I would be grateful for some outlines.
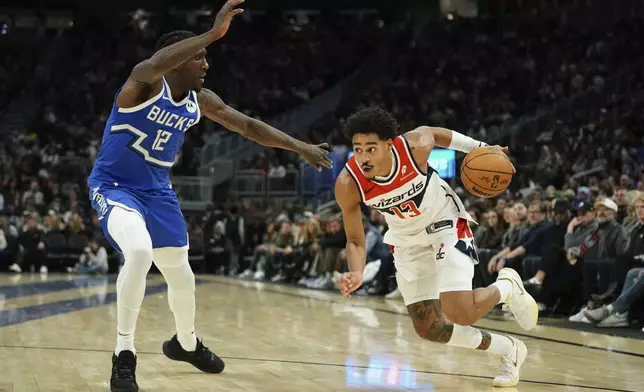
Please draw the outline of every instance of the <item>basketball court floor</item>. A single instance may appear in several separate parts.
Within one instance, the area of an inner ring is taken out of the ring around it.
[[[161,353],[161,343],[172,335],[174,321],[167,304],[166,287],[160,275],[150,275],[137,331],[138,379],[142,391],[218,391],[279,392],[372,390],[377,391],[417,390],[422,391],[492,391],[491,381],[498,368],[498,360],[486,354],[429,343],[416,336],[400,301],[360,298],[345,299],[338,294],[208,276],[197,277],[197,330],[207,346],[223,357],[227,365],[225,372],[218,375],[202,374],[189,365],[168,360]],[[99,278],[27,275],[20,276],[0,275],[0,391],[30,392],[37,391],[108,391],[115,331],[115,277]],[[644,391],[644,340],[621,338],[546,326],[525,333],[511,321],[483,320],[478,326],[519,336],[528,346],[529,356],[522,373],[522,383],[508,391]]]

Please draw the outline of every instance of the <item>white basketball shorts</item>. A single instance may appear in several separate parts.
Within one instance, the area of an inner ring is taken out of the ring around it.
[[[471,291],[474,272],[474,265],[478,263],[478,257],[474,247],[472,234],[467,219],[457,218],[437,222],[436,227],[432,232],[425,234],[427,240],[426,245],[393,246],[395,264],[397,269],[396,278],[398,286],[406,305],[426,300],[439,299],[440,293],[454,291]]]

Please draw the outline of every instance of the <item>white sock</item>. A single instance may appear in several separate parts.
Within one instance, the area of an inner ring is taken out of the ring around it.
[[[196,350],[197,341],[196,336],[194,331],[190,333],[177,333],[177,339],[181,345],[184,350],[189,351],[191,352]]]
[[[513,347],[513,343],[511,341],[508,337],[492,333],[490,333],[491,337],[491,342],[489,347],[487,351],[494,354],[501,355],[505,355],[511,352]]]
[[[506,279],[500,279],[493,283],[492,286],[494,286],[499,290],[500,294],[500,299],[498,303],[498,304],[507,302],[508,297],[513,290],[513,283],[510,281]]]
[[[134,347],[134,333],[124,334],[117,332],[117,341],[115,351],[115,355],[118,356],[121,351],[130,351],[136,355],[136,351]]]
[[[447,345],[451,346],[476,349],[481,345],[485,336],[489,335],[491,340],[489,346],[485,351],[499,355],[505,355],[511,351],[513,345],[509,338],[477,329],[470,326],[465,326],[454,324],[451,338],[447,343]]]
[[[610,305],[607,305],[607,310],[610,312],[608,313],[613,313],[614,309],[613,305],[612,304],[608,304]]]

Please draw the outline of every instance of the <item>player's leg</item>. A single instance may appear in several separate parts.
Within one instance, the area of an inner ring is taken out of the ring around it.
[[[168,286],[168,300],[170,308],[174,315],[176,328],[176,335],[170,340],[163,343],[163,351],[166,356],[171,359],[190,363],[202,371],[210,373],[221,373],[224,369],[224,362],[207,348],[195,336],[195,277],[189,265],[187,248],[166,247],[153,250],[154,262],[166,279]]]
[[[411,247],[400,250],[396,248],[394,255],[398,263],[397,282],[417,333],[421,337],[427,340],[452,346],[480,350],[502,356],[504,365],[507,357],[509,360],[525,358],[526,352],[524,344],[513,338],[479,330],[468,325],[457,323],[464,321],[458,312],[446,314],[442,300],[446,293],[449,302],[451,292],[462,292],[469,295],[469,302],[465,301],[462,306],[466,314],[484,313],[485,309],[490,310],[498,301],[498,295],[493,288],[477,290],[476,297],[471,289],[474,267],[472,260],[464,254],[459,252],[462,258],[458,259],[459,263],[454,263],[454,255],[444,250],[446,254],[431,267],[427,260],[434,260],[434,253],[430,247]],[[496,386],[513,386],[518,382],[518,369],[520,365],[517,360],[516,371],[502,367],[501,376],[494,380]],[[421,265],[427,265],[427,269],[420,269]],[[448,302],[448,306],[457,307]],[[480,302],[475,305],[475,299]],[[406,260],[410,262],[399,263]]]
[[[136,367],[136,360],[134,344],[134,335],[139,312],[144,297],[146,282],[146,277],[152,262],[152,244],[144,220],[138,212],[119,207],[113,207],[107,218],[107,232],[113,243],[115,243],[123,254],[125,262],[118,276],[116,285],[117,299],[117,341],[114,353],[111,386],[112,392],[138,392],[135,373]]]
[[[502,356],[500,373],[494,380],[494,385],[501,387],[513,387],[519,382],[519,371],[527,356],[527,349],[524,343],[517,339],[476,330],[470,326],[484,316],[497,304],[512,300],[522,295],[530,296],[522,288],[522,280],[517,277],[506,278],[505,274],[499,274],[499,280],[488,287],[472,291],[472,280],[475,260],[458,248],[448,251],[449,257],[445,259],[445,263],[437,265],[437,272],[438,290],[440,294],[440,302],[444,315],[454,323],[455,333],[453,340],[453,345],[460,345],[459,335],[477,337],[471,344],[475,344],[480,334],[482,338],[481,343],[477,348]],[[533,304],[525,302],[519,307],[521,311],[534,315],[534,325],[538,312],[532,313],[532,305],[537,306],[532,299]],[[513,290],[521,284],[521,292]],[[524,316],[523,321],[533,322]],[[515,303],[521,305],[518,298]]]
[[[169,190],[145,199],[147,213],[146,217],[147,225],[152,241],[154,262],[166,279],[168,286],[168,298],[170,307],[174,315],[177,334],[170,340],[163,343],[163,352],[169,359],[188,362],[204,372],[218,373],[224,370],[224,362],[207,348],[196,338],[194,325],[195,321],[195,277],[190,267],[188,257],[188,242],[187,227],[176,196],[173,191]]]

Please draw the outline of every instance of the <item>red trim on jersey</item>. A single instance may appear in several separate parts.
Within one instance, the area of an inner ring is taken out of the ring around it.
[[[399,158],[399,162],[397,172],[394,176],[393,180],[386,184],[380,184],[376,182],[368,180],[364,175],[359,165],[355,159],[355,155],[348,160],[346,165],[359,188],[364,201],[367,201],[392,191],[413,180],[419,175],[426,175],[419,171],[402,136],[400,136],[393,140],[393,146]]]

